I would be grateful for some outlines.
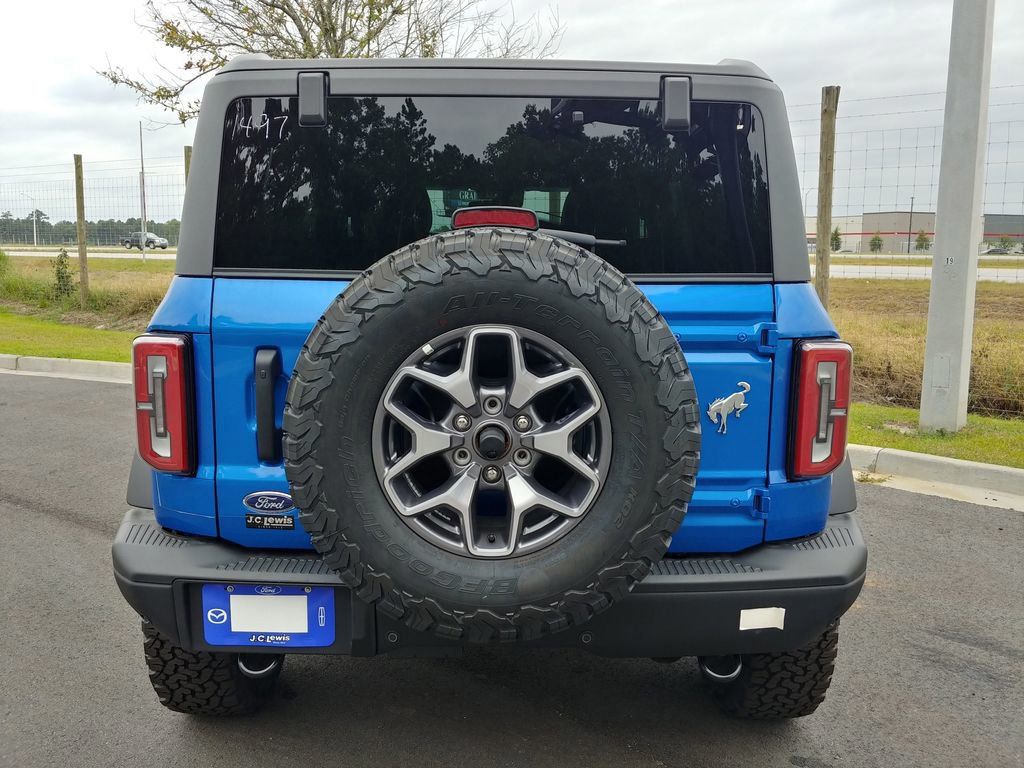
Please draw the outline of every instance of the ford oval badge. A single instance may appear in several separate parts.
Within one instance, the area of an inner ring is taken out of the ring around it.
[[[289,494],[273,491],[260,491],[251,493],[244,497],[243,504],[252,511],[260,512],[281,513],[294,509],[293,501]]]
[[[279,586],[269,585],[259,585],[254,588],[254,592],[259,595],[276,595],[281,593],[283,589]]]

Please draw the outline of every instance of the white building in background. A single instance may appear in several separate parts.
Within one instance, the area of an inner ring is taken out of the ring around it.
[[[934,244],[935,222],[935,213],[931,211],[903,211],[867,212],[861,215],[833,217],[832,226],[840,230],[841,245],[839,252],[846,252],[870,254],[870,242],[877,232],[882,241],[881,254],[894,254],[929,255]],[[1011,248],[1024,248],[1024,215],[1010,214],[985,214],[982,221],[983,241],[978,246],[983,250],[1001,245],[1004,240],[1009,241]],[[809,252],[814,250],[817,224],[815,217],[805,217],[805,230]],[[924,232],[928,240],[928,249],[919,250],[917,239],[920,232]]]
[[[839,228],[841,245],[838,252],[846,251],[856,253],[869,250],[867,244],[869,238],[863,238],[862,216],[834,216],[832,220],[832,229]],[[813,250],[816,239],[816,232],[817,222],[815,217],[805,217],[805,229],[809,250]]]

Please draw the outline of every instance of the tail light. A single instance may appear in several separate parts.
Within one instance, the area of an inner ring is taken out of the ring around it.
[[[797,344],[794,410],[794,423],[791,442],[790,475],[795,479],[821,476],[831,472],[843,462],[846,453],[852,354],[851,345],[837,341],[804,341]]]
[[[536,230],[539,226],[537,213],[529,209],[510,207],[486,207],[479,206],[456,209],[451,220],[453,229],[488,226],[503,226]]]
[[[148,334],[136,338],[133,344],[133,366],[138,448],[142,458],[155,469],[171,473],[190,474],[194,471],[194,438],[193,434],[190,343],[187,336],[167,334]]]

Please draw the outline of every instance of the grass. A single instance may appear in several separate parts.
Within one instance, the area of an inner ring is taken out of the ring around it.
[[[915,257],[899,256],[871,258],[858,256],[845,256],[841,254],[832,254],[832,263],[838,266],[865,266],[886,267],[931,266],[931,256]],[[1012,270],[1024,268],[1024,257],[985,258],[981,257],[978,262],[979,268],[988,268]],[[809,263],[814,264],[813,256]]]
[[[920,399],[929,288],[929,281],[846,279],[831,281],[831,316],[842,336],[854,345],[854,400],[885,405],[916,405]],[[969,407],[972,411],[1017,417],[1024,416],[1024,334],[1020,320],[1024,315],[1024,286],[1006,283],[980,282],[977,291]]]
[[[954,434],[944,433],[921,434],[917,430],[918,412],[914,409],[856,402],[851,409],[849,442],[888,448],[894,448],[955,458],[1024,468],[1024,420],[992,417],[970,414],[966,428]]]
[[[128,331],[102,330],[57,322],[36,317],[16,314],[0,307],[0,352],[17,355],[70,358],[125,362],[130,360],[131,341],[137,333]]]
[[[838,266],[898,267],[921,266],[930,267],[932,262],[931,256],[913,257],[899,256],[871,258],[854,256],[848,257],[841,254],[832,254],[832,263]],[[978,263],[979,268],[987,268],[1011,270],[1024,269],[1024,257],[985,258],[981,257]],[[814,264],[813,256],[809,263]]]
[[[54,297],[52,291],[53,276],[51,260],[33,257],[6,257],[0,270],[0,307],[50,320],[85,326],[138,331],[143,329],[166,291],[175,267],[172,261],[145,261],[130,259],[95,259],[89,261],[90,295],[87,305],[82,307],[77,294],[62,298]],[[80,279],[77,259],[72,257],[70,264],[75,282]]]

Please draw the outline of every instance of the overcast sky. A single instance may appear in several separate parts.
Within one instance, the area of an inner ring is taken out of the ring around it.
[[[712,62],[725,58],[749,58],[769,73],[782,87],[791,106],[794,135],[814,134],[821,85],[835,83],[843,86],[840,112],[848,128],[864,129],[883,124],[934,126],[941,123],[942,96],[874,102],[856,101],[872,97],[940,91],[944,89],[952,0],[643,0],[562,0],[556,7],[567,29],[559,55],[566,58]],[[137,122],[146,120],[146,155],[157,169],[162,163],[173,169],[192,136],[192,126],[158,126],[174,117],[140,104],[126,89],[113,87],[95,73],[110,61],[132,69],[151,70],[164,54],[134,22],[145,10],[140,0],[50,0],[43,15],[36,3],[5,3],[3,43],[0,48],[3,106],[0,112],[0,179],[20,182],[26,173],[37,180],[48,164],[70,164],[74,151],[90,162],[134,159],[138,152]],[[1024,1],[997,0],[992,86],[1023,86],[992,90],[992,103],[1016,103],[991,109],[992,121],[1024,120]],[[933,110],[905,116],[853,120],[852,115],[907,110]],[[519,17],[551,5],[545,0],[517,0]],[[103,167],[135,171],[134,165],[110,163]]]

